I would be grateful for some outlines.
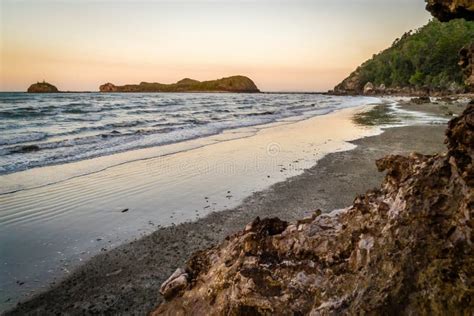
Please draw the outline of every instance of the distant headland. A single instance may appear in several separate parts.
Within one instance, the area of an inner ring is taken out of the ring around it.
[[[227,92],[250,93],[258,93],[260,91],[252,80],[245,76],[233,76],[215,80],[205,81],[199,81],[187,78],[181,80],[175,83],[171,84],[141,82],[140,84],[129,84],[121,86],[117,86],[111,83],[107,83],[100,86],[100,92]]]
[[[53,85],[47,82],[43,81],[44,82],[38,82],[34,84],[30,85],[30,86],[27,90],[28,93],[55,93],[59,92],[59,91],[56,86]]]

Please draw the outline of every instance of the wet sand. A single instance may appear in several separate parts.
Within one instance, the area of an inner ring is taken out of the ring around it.
[[[157,305],[162,299],[158,293],[161,283],[195,251],[209,247],[242,228],[256,217],[275,216],[292,221],[305,216],[318,208],[327,211],[344,207],[350,204],[356,195],[380,185],[383,174],[376,172],[375,160],[389,154],[407,154],[414,151],[426,154],[440,152],[445,149],[443,144],[445,125],[395,127],[387,130],[383,134],[352,141],[358,147],[353,150],[329,154],[301,174],[275,184],[268,189],[254,194],[245,199],[243,203],[234,209],[213,213],[199,220],[159,229],[155,232],[138,240],[103,253],[91,259],[63,282],[49,290],[20,305],[6,315],[45,314],[54,314],[66,311],[71,314],[93,313],[145,315]]]

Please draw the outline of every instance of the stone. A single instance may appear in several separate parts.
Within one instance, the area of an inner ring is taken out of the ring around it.
[[[368,82],[364,85],[363,92],[365,95],[372,94],[375,92],[374,87],[374,85],[370,82]]]

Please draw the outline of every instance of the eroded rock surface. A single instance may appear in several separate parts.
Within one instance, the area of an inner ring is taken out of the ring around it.
[[[466,78],[465,83],[469,88],[472,91],[474,91],[474,41],[472,44],[463,48],[460,52],[460,56],[461,56],[459,64],[462,67],[465,78]]]
[[[453,19],[462,18],[467,20],[474,21],[474,0],[426,0],[427,4],[426,9],[441,21],[448,21]],[[465,83],[470,91],[474,91],[474,42],[466,46],[460,51],[460,60],[459,65],[462,67],[465,78]]]
[[[326,214],[317,211],[313,216],[290,224],[278,219],[257,219],[241,232],[229,237],[221,245],[196,253],[177,277],[186,276],[178,288],[152,315],[231,315],[250,314],[254,315],[287,314],[303,315],[358,314],[469,315],[474,309],[474,257],[472,234],[474,197],[473,193],[474,175],[472,159],[474,147],[474,106],[470,104],[461,117],[451,120],[447,133],[448,154],[429,156],[416,154],[406,157],[395,155],[386,157],[377,161],[378,170],[387,172],[381,188],[357,197],[351,207]]]
[[[474,20],[474,2],[471,0],[424,0],[427,2],[426,9],[431,12],[433,16],[444,22],[451,20],[451,19],[462,18],[469,20]]]

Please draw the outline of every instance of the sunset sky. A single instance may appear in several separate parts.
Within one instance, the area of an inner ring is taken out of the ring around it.
[[[144,81],[170,83],[186,77],[202,80],[213,79],[236,74],[248,75],[263,91],[320,91],[329,89],[345,77],[359,64],[386,47],[406,31],[423,25],[431,18],[424,8],[424,0],[295,0],[281,1],[261,0],[125,1],[89,1],[71,0],[53,1],[31,0],[0,0],[0,91],[25,91],[31,83],[44,80],[54,84],[61,90],[98,90],[98,85],[108,82],[120,84]]]

